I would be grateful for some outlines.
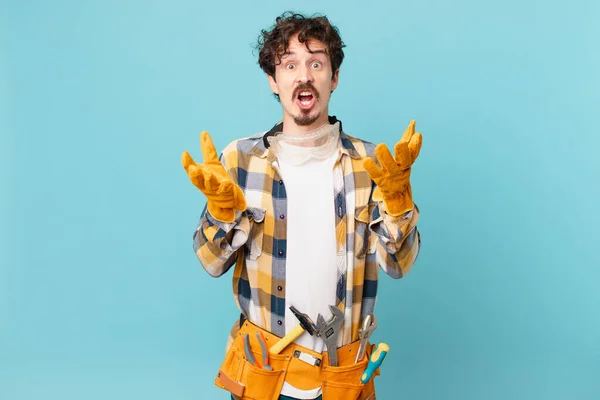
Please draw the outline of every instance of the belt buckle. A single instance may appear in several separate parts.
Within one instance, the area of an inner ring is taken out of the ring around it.
[[[320,366],[322,361],[321,358],[313,356],[313,355],[306,353],[303,352],[299,350],[295,350],[293,356],[306,363],[313,366]]]

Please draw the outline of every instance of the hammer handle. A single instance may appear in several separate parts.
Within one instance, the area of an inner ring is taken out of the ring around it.
[[[306,330],[299,324],[295,327],[274,345],[268,350],[272,354],[278,354],[286,347],[292,342],[296,339]]]

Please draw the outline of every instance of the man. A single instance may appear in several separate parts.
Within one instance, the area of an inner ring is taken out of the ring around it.
[[[343,133],[341,121],[329,116],[329,101],[338,84],[344,45],[337,31],[325,17],[308,18],[298,14],[284,13],[269,31],[263,31],[258,44],[259,64],[267,76],[270,88],[282,106],[283,119],[269,131],[229,143],[219,158],[208,133],[201,132],[201,147],[205,163],[197,164],[187,152],[183,152],[182,163],[191,181],[207,196],[207,203],[194,236],[194,249],[205,270],[214,277],[222,276],[235,264],[233,275],[233,294],[242,314],[230,333],[226,356],[214,383],[240,398],[279,399],[374,399],[373,379],[363,385],[359,379],[367,364],[372,347],[367,346],[367,355],[356,362],[359,328],[364,318],[374,311],[379,267],[392,278],[402,278],[413,265],[419,252],[420,236],[416,228],[419,212],[413,201],[409,178],[412,165],[419,154],[422,139],[412,120],[392,154],[384,144],[376,146]],[[332,321],[334,310],[339,318],[334,356],[321,335],[298,328],[300,319],[292,308],[316,322],[320,317]],[[265,350],[289,337],[295,332],[292,343],[269,355]]]

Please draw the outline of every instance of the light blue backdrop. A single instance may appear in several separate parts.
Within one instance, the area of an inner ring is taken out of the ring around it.
[[[0,269],[0,400],[49,399],[223,399],[227,395],[212,383],[222,357],[227,333],[237,313],[231,292],[231,272],[217,280],[205,273],[192,251],[192,236],[205,198],[190,184],[179,162],[183,149],[199,157],[199,131],[208,129],[220,150],[231,140],[269,128],[282,116],[250,47],[261,30],[285,9],[326,13],[339,29],[348,48],[330,110],[342,120],[348,133],[376,142],[396,143],[410,119],[415,119],[425,141],[413,174],[413,192],[421,210],[422,252],[415,267],[404,280],[382,278],[377,313],[381,324],[374,339],[388,342],[392,349],[377,381],[380,399],[600,399],[600,271],[599,242],[600,54],[598,50],[600,7],[595,1],[546,2],[534,1],[303,2],[277,1],[262,2],[134,1],[2,1],[0,25],[1,234]]]

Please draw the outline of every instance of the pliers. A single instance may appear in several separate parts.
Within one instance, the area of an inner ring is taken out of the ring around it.
[[[269,365],[268,357],[268,353],[265,340],[261,332],[257,331],[256,333],[256,337],[261,347],[262,356],[263,360],[263,369],[270,370],[274,369]],[[245,333],[244,338],[244,351],[248,362],[256,367],[261,368],[259,363],[255,359],[250,346],[249,335]]]
[[[359,330],[359,334],[360,342],[356,357],[355,362],[356,363],[363,358],[366,348],[367,343],[371,335],[378,326],[376,316],[372,313],[365,316],[362,326]]]

